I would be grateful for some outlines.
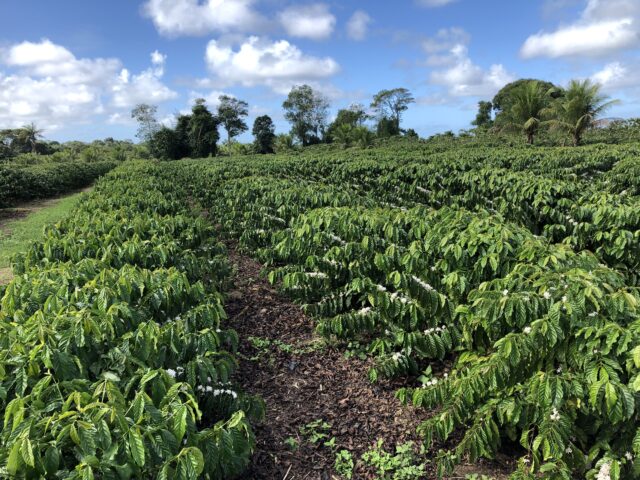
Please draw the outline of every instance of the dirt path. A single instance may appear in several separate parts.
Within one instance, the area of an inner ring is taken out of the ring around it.
[[[257,451],[244,479],[267,479],[320,480],[336,478],[333,468],[336,454],[322,444],[335,436],[336,450],[348,449],[356,460],[381,437],[388,448],[410,440],[417,441],[415,428],[420,421],[414,410],[402,406],[394,397],[395,388],[391,385],[371,385],[367,379],[368,363],[353,358],[346,359],[343,353],[326,347],[314,333],[313,321],[306,317],[298,307],[280,295],[259,274],[261,265],[230,248],[230,261],[237,267],[236,285],[226,302],[231,324],[238,332],[241,338],[239,379],[246,391],[262,396],[267,405],[266,421],[256,429]],[[330,425],[325,438],[313,445],[299,430],[319,419]],[[354,478],[371,478],[356,466]]]
[[[17,219],[23,218],[35,212],[55,205],[60,201],[65,198],[78,193],[90,191],[94,186],[90,186],[82,189],[69,192],[59,196],[43,199],[31,200],[8,208],[0,209],[0,232],[9,233],[6,225]]]

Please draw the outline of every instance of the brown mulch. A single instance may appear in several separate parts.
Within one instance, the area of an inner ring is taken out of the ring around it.
[[[337,449],[348,449],[355,459],[374,445],[379,438],[385,439],[385,448],[392,450],[395,444],[409,441],[420,442],[414,430],[422,418],[415,410],[402,406],[394,396],[396,388],[390,384],[371,384],[366,377],[370,363],[354,358],[347,359],[342,352],[326,347],[303,353],[287,353],[276,347],[270,348],[267,354],[259,355],[260,351],[252,346],[248,339],[252,337],[277,341],[303,349],[322,341],[314,334],[314,322],[303,314],[300,308],[278,293],[260,274],[261,266],[253,260],[239,254],[231,247],[228,256],[237,269],[235,288],[230,294],[225,303],[231,325],[240,335],[240,365],[237,379],[248,393],[260,395],[267,403],[266,421],[256,426],[257,448],[252,463],[242,479],[282,479],[286,476],[287,480],[321,480],[338,478],[333,469],[335,455],[329,448],[311,444],[300,432],[300,428],[320,418],[332,426],[327,439],[335,436]],[[294,438],[300,447],[293,449],[284,442]],[[372,478],[357,470],[354,478]]]
[[[300,308],[282,295],[261,275],[261,264],[237,252],[233,245],[229,245],[229,259],[236,269],[235,285],[225,302],[230,324],[240,336],[239,367],[236,379],[247,393],[261,396],[267,404],[266,419],[255,427],[257,447],[250,466],[241,479],[246,480],[268,479],[273,480],[331,480],[340,478],[334,470],[335,451],[348,449],[356,463],[353,479],[366,480],[377,478],[358,459],[380,439],[384,440],[384,449],[393,453],[396,445],[411,441],[419,447],[420,439],[416,432],[417,425],[429,416],[429,412],[402,405],[393,395],[402,382],[381,382],[371,385],[366,375],[372,363],[356,358],[346,358],[343,352],[325,345],[314,331],[314,322],[304,314]],[[299,428],[320,419],[332,426],[325,441],[335,436],[336,446],[333,452],[319,442],[313,445]],[[504,478],[505,464],[494,466],[485,462],[468,467],[459,478],[470,471],[488,474],[495,478]],[[270,347],[255,348],[249,337],[270,341]],[[434,464],[427,462],[428,478],[435,478]],[[297,352],[283,351],[274,342],[301,350]],[[295,440],[297,447],[287,446],[286,439]],[[313,350],[312,345],[322,346]]]

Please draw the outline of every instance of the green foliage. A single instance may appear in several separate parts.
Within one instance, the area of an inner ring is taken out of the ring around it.
[[[401,119],[403,112],[407,110],[410,104],[415,103],[415,100],[409,90],[405,88],[383,89],[375,95],[371,104],[379,119],[378,130],[381,130],[380,125],[383,119],[389,120],[388,126],[383,131],[391,135],[398,134],[393,132],[400,132]]]
[[[162,127],[152,134],[149,140],[149,146],[152,157],[162,160],[176,160],[180,158],[184,150],[180,144],[180,140],[176,131],[167,127]]]
[[[47,229],[43,238],[15,260],[16,278],[7,286],[0,301],[0,387],[4,426],[0,435],[0,468],[3,477],[38,478],[229,478],[237,476],[247,464],[254,442],[248,418],[262,415],[262,403],[239,392],[229,379],[236,366],[237,335],[224,327],[225,314],[218,289],[230,270],[222,256],[225,249],[213,240],[212,227],[192,214],[187,206],[188,190],[156,164],[131,164],[112,171],[78,207],[74,215]]]
[[[248,114],[248,103],[227,95],[221,95],[219,98],[219,103],[217,111],[217,118],[220,123],[227,133],[227,143],[230,144],[233,138],[247,130],[248,128],[244,119]]]
[[[579,145],[586,130],[593,125],[598,116],[616,103],[601,93],[601,85],[588,79],[583,81],[572,80],[569,85],[564,91],[562,96],[553,103],[550,109],[550,114],[552,118],[549,122],[553,128],[567,132],[572,136],[574,146]]]
[[[352,454],[347,450],[344,449],[337,452],[334,464],[334,467],[337,473],[342,477],[348,480],[352,480],[353,476],[354,465],[355,466]]]
[[[189,162],[174,166],[175,177],[186,178],[198,199],[219,222],[222,233],[238,240],[240,248],[253,254],[270,268],[269,277],[316,319],[319,332],[339,345],[359,345],[372,360],[371,380],[385,376],[404,377],[407,384],[397,393],[401,400],[438,413],[419,427],[427,445],[449,445],[435,456],[442,476],[465,458],[494,457],[505,443],[520,442],[524,452],[513,478],[594,478],[602,467],[623,477],[633,475],[636,468],[626,456],[637,457],[639,349],[638,274],[640,211],[632,180],[623,179],[623,172],[639,155],[637,146],[562,148],[479,147],[473,144],[392,140],[375,149],[342,151],[319,148],[242,162],[206,163]],[[420,383],[413,380],[427,370]]]
[[[475,126],[481,128],[487,128],[493,125],[492,113],[493,105],[491,102],[484,101],[480,101],[478,104],[478,112],[475,119],[471,124]]]
[[[285,119],[291,123],[292,128],[291,132],[303,146],[319,142],[319,140],[323,134],[326,126],[329,104],[327,100],[318,92],[308,85],[294,86],[282,106],[285,111]]]
[[[316,444],[329,438],[329,433],[331,429],[331,425],[321,419],[317,419],[305,425],[300,427],[300,432],[311,444]]]
[[[536,81],[529,81],[518,86],[510,92],[508,108],[503,110],[499,117],[496,120],[497,127],[503,130],[513,130],[521,132],[525,135],[528,144],[533,144],[535,135],[537,134],[541,124],[544,111],[548,106],[552,99],[551,92],[545,90],[546,86]]]
[[[267,114],[256,118],[253,125],[252,133],[254,137],[254,146],[256,153],[265,154],[274,153],[274,145],[276,137],[275,133],[275,127],[271,118]]]
[[[562,89],[550,82],[533,79],[519,79],[504,86],[494,97],[491,102],[494,109],[499,117],[500,113],[510,110],[512,103],[512,93],[526,85],[536,82],[544,92],[555,91],[552,95],[556,98],[560,97],[562,94]]]
[[[117,163],[106,161],[104,162],[74,162],[34,165],[36,166],[26,166],[0,165],[0,208],[8,207],[20,202],[38,198],[50,197],[88,186],[95,180],[115,167]]]
[[[142,142],[151,142],[156,132],[160,129],[160,125],[156,118],[157,112],[157,105],[139,104],[131,110],[131,117],[138,122],[138,130],[136,135]]]
[[[372,467],[376,472],[378,480],[416,480],[425,478],[425,470],[424,465],[419,463],[415,453],[411,442],[396,446],[395,454],[385,451],[383,447],[383,440],[378,440],[376,446],[363,454],[362,459],[365,465]]]
[[[213,116],[205,104],[205,99],[196,99],[192,109],[192,113],[188,115],[179,115],[176,120],[176,125],[174,129],[167,127],[155,128],[149,136],[148,145],[153,157],[164,160],[174,160],[187,157],[195,158],[212,156],[217,153],[217,143],[219,139],[218,127],[220,120]],[[226,125],[229,129],[229,140],[239,132],[244,123],[241,119],[242,105],[234,104],[239,116],[235,122],[230,113],[233,108],[230,104],[234,99],[226,101],[224,110]]]

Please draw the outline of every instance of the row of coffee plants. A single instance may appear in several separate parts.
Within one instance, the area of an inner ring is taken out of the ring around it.
[[[188,207],[188,193],[161,166],[148,163],[121,166],[98,183],[93,193],[84,197],[73,216],[46,230],[43,238],[15,259],[15,279],[6,287],[0,303],[0,403],[4,419],[0,435],[0,474],[3,478],[208,479],[234,478],[247,466],[255,442],[248,419],[263,415],[261,401],[243,394],[229,380],[237,365],[234,355],[238,341],[236,333],[224,327],[225,314],[220,289],[229,272],[222,245],[216,241],[212,227]]]
[[[89,185],[116,166],[115,162],[104,161],[91,163],[81,162],[72,162],[60,164],[45,164],[29,166],[0,165],[0,208],[6,208],[23,201],[40,198],[45,198],[66,193]]]
[[[560,149],[545,149],[527,170],[521,156],[479,159],[477,154],[464,151],[434,153],[421,157],[421,152],[382,150],[354,154],[355,159],[323,154],[218,162],[189,162],[171,167],[219,222],[219,228],[272,268],[270,276],[317,318],[320,333],[364,345],[376,361],[370,377],[405,375],[409,385],[398,392],[400,399],[439,412],[419,427],[427,442],[450,446],[438,454],[441,475],[465,458],[492,457],[507,443],[522,449],[515,478],[632,478],[640,473],[640,413],[640,316],[637,284],[638,198],[630,195],[614,196],[608,172],[632,153],[625,149],[609,151],[594,147],[568,159]]]
[[[524,153],[509,152],[512,157],[517,157],[518,168],[512,167],[501,152],[497,151],[495,160],[489,160],[489,150],[483,156],[464,150],[445,154],[435,154],[419,159],[405,151],[397,160],[395,152],[373,150],[366,158],[361,152],[355,161],[347,161],[344,157],[316,156],[281,158],[273,162],[259,162],[258,176],[267,176],[298,183],[313,180],[315,184],[331,186],[360,199],[367,197],[378,205],[409,207],[420,205],[436,208],[448,206],[473,210],[481,209],[500,214],[510,221],[526,227],[535,234],[545,236],[555,242],[567,242],[577,250],[588,248],[598,255],[601,260],[613,267],[625,270],[631,283],[637,284],[640,252],[640,202],[632,187],[624,191],[619,164],[628,163],[639,151],[631,147],[597,147],[581,150],[581,157],[570,151],[555,149],[536,151],[528,170],[524,170]],[[225,167],[213,175],[234,175],[234,171]],[[246,171],[246,165],[242,176],[257,174]],[[589,175],[574,173],[582,170],[589,171]],[[558,163],[555,168],[550,167],[552,162]],[[580,157],[587,167],[581,166]]]

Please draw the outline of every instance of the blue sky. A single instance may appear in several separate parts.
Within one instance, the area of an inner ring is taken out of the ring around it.
[[[45,137],[56,140],[134,137],[135,127],[128,113],[136,103],[158,104],[160,120],[170,122],[175,113],[187,110],[194,98],[205,97],[213,109],[218,96],[224,92],[250,102],[249,125],[257,115],[270,114],[280,133],[288,130],[280,105],[293,84],[309,83],[330,98],[333,112],[354,102],[366,104],[379,89],[403,86],[410,89],[418,101],[406,114],[403,125],[424,135],[470,127],[478,100],[491,98],[503,84],[521,77],[536,77],[563,84],[572,78],[592,78],[602,83],[606,92],[622,102],[608,113],[612,116],[640,116],[640,0],[433,0],[296,2],[283,0],[130,0],[90,1],[2,0],[0,8],[0,128],[19,126],[32,121],[45,129]]]

